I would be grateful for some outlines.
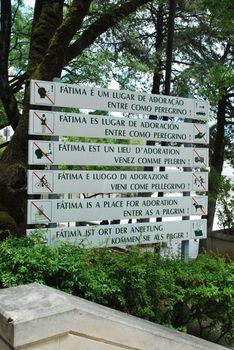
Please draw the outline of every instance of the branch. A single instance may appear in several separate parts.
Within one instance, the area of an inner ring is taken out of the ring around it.
[[[16,19],[17,13],[19,9],[20,5],[20,1],[17,1],[17,4],[14,11],[12,13],[12,22],[11,20],[12,24],[16,22]]]
[[[193,65],[193,63],[189,62],[182,61],[176,60],[171,61],[176,64],[180,64],[189,66],[189,67]]]
[[[32,30],[30,46],[29,52],[28,71],[31,76],[34,71],[36,67],[38,67],[45,58],[48,51],[49,46],[55,34],[59,27],[62,23],[63,19],[63,6],[64,0],[50,1],[52,0],[37,0],[34,9],[34,16],[32,26]]]
[[[93,23],[85,30],[77,41],[76,41],[68,48],[65,59],[65,64],[68,64],[70,61],[83,52],[83,50],[90,46],[98,37],[109,29],[113,27],[129,15],[137,10],[141,6],[145,4],[150,2],[152,0],[129,0],[123,4],[115,7],[108,11]]]
[[[17,106],[17,102],[13,93],[9,85],[8,76],[8,59],[10,46],[11,26],[11,18],[12,12],[11,5],[11,1],[7,0],[3,0],[1,3],[1,15],[0,22],[1,27],[0,36],[0,65],[1,69],[0,80],[0,98],[2,102],[7,117],[14,130],[18,123],[19,118],[20,114]]]
[[[41,77],[46,76],[47,80],[56,76],[60,76],[62,70],[64,66],[64,61],[65,53],[68,48],[69,44],[74,36],[80,28],[83,22],[84,18],[88,14],[90,4],[93,0],[73,0],[69,8],[67,15],[61,24],[56,30],[50,41],[47,53],[44,57],[39,67],[38,72]],[[53,64],[50,63],[53,62]]]
[[[10,141],[7,141],[1,144],[0,145],[0,149],[5,147],[8,146],[9,142]]]
[[[25,82],[29,77],[28,73],[26,72],[21,75],[17,77],[15,77],[10,81],[10,85],[13,92],[15,93],[19,92],[22,88],[22,87]]]
[[[227,43],[227,45],[222,56],[220,57],[219,61],[220,63],[224,63],[225,60],[230,52],[231,47],[230,43]]]
[[[220,333],[220,334],[215,341],[215,343],[217,343],[218,344],[223,337],[230,331],[228,330],[226,330]],[[231,330],[231,325],[230,328]]]
[[[7,122],[0,124],[0,130],[4,129],[5,127],[9,126],[9,123]]]

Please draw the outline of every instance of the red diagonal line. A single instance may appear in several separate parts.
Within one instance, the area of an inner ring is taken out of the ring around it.
[[[33,142],[35,146],[39,149],[48,160],[53,164],[53,162],[43,150],[34,142]]]
[[[51,222],[51,219],[37,206],[33,201],[32,204],[45,218],[50,222]]]
[[[195,197],[192,197],[193,201],[198,205],[201,205],[193,198]],[[205,212],[201,207],[201,210],[205,216]],[[202,204],[202,206],[203,206],[203,205]]]
[[[204,189],[206,192],[206,189],[202,182],[201,181],[196,175],[196,174],[193,173],[193,175]]]
[[[46,184],[48,183],[44,182],[45,180],[44,179],[42,180],[43,179],[39,177],[38,174],[37,175],[34,171],[33,174],[34,175],[41,181],[39,182],[42,182],[43,183],[46,188],[47,186],[47,189],[51,192],[53,192],[52,188],[51,190],[50,187]]]
[[[199,158],[201,158],[201,157],[198,152],[197,152],[195,148],[193,148],[194,152],[196,153]],[[204,163],[206,162],[201,162],[206,166],[204,167],[208,166]]]
[[[52,100],[44,91],[45,90],[41,90],[43,89],[39,86],[37,82],[35,82],[35,83],[42,93],[54,104],[55,104]]]
[[[198,132],[201,132],[197,127],[195,123],[194,126],[196,128]],[[204,141],[207,142],[206,138],[203,136]]]
[[[49,131],[53,134],[53,130],[46,124],[39,115],[39,113],[38,115],[35,111],[34,113],[41,121],[41,122],[45,123],[43,125],[45,125]]]

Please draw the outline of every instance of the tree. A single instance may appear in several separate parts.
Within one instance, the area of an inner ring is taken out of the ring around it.
[[[75,62],[77,58],[81,57],[82,53],[90,48],[98,38],[122,21],[126,20],[128,16],[150,0],[138,0],[118,1],[72,0],[67,3],[63,0],[57,0],[52,2],[48,0],[36,0],[32,21],[29,21],[31,28],[31,33],[28,45],[27,62],[20,73],[16,71],[16,76],[10,80],[9,71],[10,52],[15,49],[12,34],[17,22],[16,17],[24,12],[18,12],[22,4],[20,0],[13,4],[8,0],[2,0],[1,5],[0,59],[0,64],[2,68],[0,79],[0,96],[6,118],[15,131],[14,135],[4,152],[1,159],[0,174],[0,228],[16,232],[21,233],[25,231],[26,195],[26,184],[28,125],[29,95],[29,79],[34,79],[51,81],[55,77],[60,77],[65,69]],[[23,89],[22,112],[16,95]]]
[[[210,165],[217,173],[221,175],[225,154],[232,159],[233,155],[232,149],[234,141],[233,134],[233,95],[234,82],[233,67],[233,2],[229,0],[223,0],[218,3],[214,0],[194,1],[178,1],[175,22],[172,79],[172,94],[183,96],[193,95],[195,97],[209,98],[211,105],[212,113],[215,117],[216,125],[211,142]],[[161,1],[159,8],[151,6],[151,14],[157,13],[156,23],[162,23],[160,32],[156,26],[156,32],[152,32],[151,36],[146,39],[149,45],[142,50],[137,49],[143,37],[138,37],[138,41],[129,40],[125,50],[152,71],[154,65],[155,71],[153,85],[157,86],[156,91],[163,92],[163,74],[168,61],[165,57],[165,32],[162,27],[166,28],[167,15],[166,6]],[[212,229],[218,189],[211,176],[209,192],[212,193],[209,202],[208,230]],[[157,47],[151,44],[155,37]],[[154,15],[149,19],[154,23]],[[148,53],[148,59],[144,53]]]

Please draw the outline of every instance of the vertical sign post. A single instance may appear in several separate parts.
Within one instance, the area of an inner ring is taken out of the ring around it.
[[[189,240],[183,240],[181,244],[181,257],[183,261],[188,262],[189,256]],[[190,192],[186,191],[184,193],[183,191],[183,196],[186,197],[190,196],[191,194]],[[190,172],[192,168],[186,167],[184,168],[184,172]],[[184,216],[183,215],[182,220],[188,220],[191,218],[188,216]],[[185,147],[187,146],[186,144]]]
[[[58,194],[50,193],[48,196],[49,199],[57,199],[59,198]],[[52,135],[51,137],[50,135],[50,140],[53,141],[59,141],[59,136],[56,136]],[[49,168],[52,172],[53,171],[58,169],[58,166],[56,165],[50,165]],[[53,228],[57,227],[57,223],[49,223],[48,226],[49,228]],[[52,106],[51,109],[51,111],[58,111],[62,108]],[[54,77],[53,82],[59,82],[62,80],[59,78],[55,78]],[[44,119],[44,123],[46,122]]]

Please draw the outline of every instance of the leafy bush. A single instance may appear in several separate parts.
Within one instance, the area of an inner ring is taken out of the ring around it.
[[[232,186],[230,180],[227,178],[222,176],[221,179],[218,196],[217,198],[217,202],[219,205],[218,213],[218,217],[220,224],[221,227],[226,234],[234,235],[234,197],[233,193],[234,189],[234,186]]]
[[[158,254],[149,252],[142,253],[137,248],[121,254],[104,249],[96,250],[87,250],[74,245],[62,244],[54,247],[45,245],[34,238],[9,238],[0,243],[0,288],[9,287],[34,282],[41,283],[90,300],[146,319],[155,322],[185,330],[191,331],[191,325],[200,331],[200,336],[206,337],[209,331],[215,331],[217,341],[224,337],[231,343],[233,339],[234,299],[234,263],[221,257],[207,255],[201,255],[198,259],[187,264],[179,260],[165,260],[160,258]]]
[[[217,203],[217,211],[220,229],[221,228],[225,234],[234,235],[234,197],[233,193],[234,191],[234,187],[226,176],[220,175],[217,172],[214,168],[211,168],[209,175],[209,193],[208,195],[210,203]]]

